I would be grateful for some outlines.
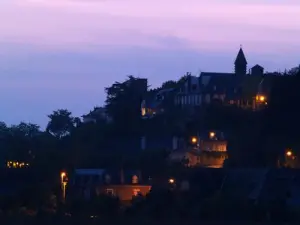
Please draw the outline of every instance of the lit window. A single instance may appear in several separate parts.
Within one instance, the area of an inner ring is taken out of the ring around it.
[[[114,190],[112,189],[106,189],[106,194],[110,196],[113,196],[114,194]]]
[[[6,162],[7,168],[22,168],[29,167],[29,163],[14,161],[9,161],[7,163]]]
[[[256,97],[256,101],[263,102],[267,101],[266,100],[266,97],[263,95],[257,95]]]
[[[137,184],[138,182],[138,176],[134,175],[132,178],[132,182],[133,184]]]
[[[133,189],[133,195],[136,196],[141,195],[141,193],[140,189]]]
[[[146,108],[143,107],[141,110],[141,115],[144,116],[146,115]]]

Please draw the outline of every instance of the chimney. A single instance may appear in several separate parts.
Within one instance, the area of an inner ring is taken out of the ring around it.
[[[146,150],[146,136],[143,136],[141,139],[141,148],[142,150]]]
[[[173,136],[172,141],[172,150],[177,150],[178,148],[178,140],[177,136]]]

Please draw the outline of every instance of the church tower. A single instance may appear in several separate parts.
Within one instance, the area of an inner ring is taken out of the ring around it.
[[[242,49],[242,47],[240,47],[240,49],[237,55],[235,62],[234,61],[235,67],[235,74],[238,75],[246,75],[247,71],[247,62],[246,58]]]

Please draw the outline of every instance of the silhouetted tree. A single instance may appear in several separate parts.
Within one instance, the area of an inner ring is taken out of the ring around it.
[[[58,138],[61,138],[67,135],[69,135],[72,130],[75,126],[75,122],[78,122],[78,120],[75,121],[73,117],[71,112],[65,109],[58,109],[60,110],[53,111],[53,113],[49,115],[48,116],[48,117],[50,120],[47,126],[46,130],[53,135]]]
[[[298,67],[294,67],[290,69],[287,73],[287,75],[299,75],[300,73],[300,65],[296,66]]]
[[[139,130],[139,127],[141,119],[141,103],[147,91],[147,79],[136,78],[130,75],[127,80],[123,83],[115,82],[112,86],[105,88],[106,94],[107,92],[106,106],[105,106],[108,113],[112,118],[114,123],[117,127],[116,131],[123,133],[128,133],[131,131],[135,132]]]
[[[178,87],[178,83],[175,81],[170,80],[165,82],[164,82],[161,87],[161,89],[166,89],[177,88]]]
[[[33,158],[33,152],[35,148],[35,142],[37,137],[41,132],[38,125],[34,124],[21,122],[19,125],[14,125],[8,128],[7,127],[8,132],[5,136],[5,141],[6,143],[4,151],[5,151],[5,156],[6,160],[20,160],[31,161]]]
[[[299,138],[300,115],[300,110],[297,103],[300,97],[300,92],[298,91],[300,84],[300,71],[293,69],[293,76],[275,76],[272,81],[272,87],[267,109],[266,110],[264,115],[263,126],[263,131],[261,135],[265,141],[265,149],[270,150],[269,154],[277,154],[272,157],[278,157],[278,155],[283,154],[286,148],[292,148],[296,151],[300,151]]]

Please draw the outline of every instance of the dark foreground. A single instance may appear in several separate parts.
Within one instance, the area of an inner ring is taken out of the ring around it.
[[[142,225],[200,225],[272,225],[276,224],[281,225],[292,225],[297,223],[276,222],[272,221],[273,222],[262,222],[240,221],[213,221],[191,220],[175,220],[171,219],[167,220],[166,219],[162,220],[150,220],[146,218],[142,219],[143,218],[133,220],[121,219],[116,218],[111,220],[91,219],[65,219],[51,218],[47,219],[43,218],[44,219],[32,218],[0,218],[0,225],[71,225],[75,224],[82,225]]]

